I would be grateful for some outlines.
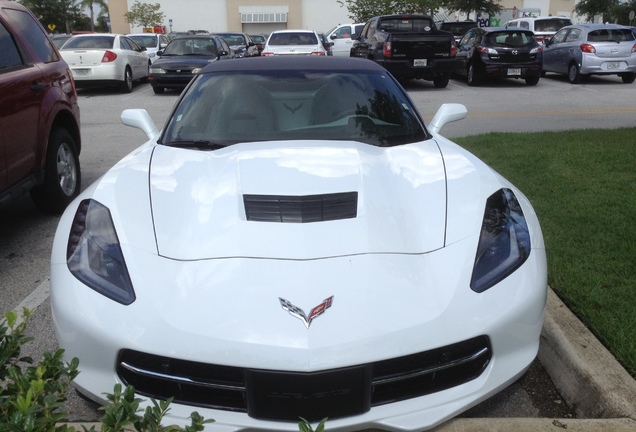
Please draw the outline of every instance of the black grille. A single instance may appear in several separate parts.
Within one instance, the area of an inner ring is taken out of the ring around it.
[[[357,214],[357,208],[358,192],[353,192],[303,196],[250,195],[243,196],[247,220],[265,222],[294,223],[302,223],[326,221],[355,218]]]
[[[361,414],[376,406],[426,395],[456,386],[477,378],[484,370],[490,361],[492,354],[488,337],[480,336],[469,340],[424,352],[388,360],[333,370],[305,373],[251,369],[206,364],[147,354],[131,350],[121,350],[116,371],[125,384],[134,386],[139,394],[158,399],[173,397],[175,402],[193,406],[243,412],[254,418],[266,420],[295,421],[301,416],[311,421],[317,421],[325,417],[334,418]]]

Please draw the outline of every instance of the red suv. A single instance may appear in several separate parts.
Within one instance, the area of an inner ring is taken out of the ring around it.
[[[60,213],[79,194],[81,183],[79,156],[81,147],[79,106],[74,82],[68,66],[62,59],[42,26],[29,9],[15,2],[0,0],[0,205],[28,191],[36,206],[46,213]]]

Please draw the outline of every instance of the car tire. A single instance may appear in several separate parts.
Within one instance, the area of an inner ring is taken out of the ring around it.
[[[124,74],[124,80],[123,80],[121,88],[124,93],[131,93],[133,88],[133,81],[132,72],[130,68],[126,67]]]
[[[81,175],[79,158],[75,141],[71,134],[65,128],[54,128],[50,134],[45,163],[45,174],[44,183],[30,190],[32,200],[41,211],[51,214],[60,214],[79,193],[81,186]]]
[[[568,69],[568,79],[571,84],[580,84],[582,81],[582,76],[579,69],[578,65],[575,63],[571,63]]]
[[[469,86],[474,86],[478,85],[479,81],[479,79],[475,70],[472,63],[468,65],[466,77],[467,75],[467,82]]]
[[[434,78],[433,82],[435,88],[446,88],[450,80],[450,74],[446,74],[448,75],[445,75]]]
[[[636,73],[624,73],[626,74],[621,74],[621,76],[623,83],[629,84],[633,83],[636,79]]]
[[[152,88],[154,93],[157,94],[163,94],[164,92],[164,88],[162,87],[153,86]]]
[[[534,77],[529,77],[525,79],[526,84],[529,86],[533,86],[537,85],[540,79],[540,76],[532,76]]]

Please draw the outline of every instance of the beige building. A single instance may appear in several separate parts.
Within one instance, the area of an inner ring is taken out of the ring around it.
[[[159,3],[165,16],[164,28],[168,31],[206,30],[211,32],[232,31],[242,31],[249,34],[269,34],[272,30],[285,29],[310,29],[325,32],[336,25],[350,22],[347,9],[336,0],[139,0],[153,4]],[[577,21],[573,11],[576,0],[500,0],[504,8],[526,8],[541,9],[541,15],[560,15],[567,16]],[[111,31],[117,33],[141,32],[143,28],[130,26],[124,19],[124,15],[133,4],[135,0],[108,0]],[[465,19],[465,16],[449,15],[447,19]],[[475,19],[473,13],[470,18]]]
[[[207,30],[211,32],[232,31],[241,31],[251,34],[267,34],[276,29],[311,29],[319,31],[326,31],[337,24],[349,22],[347,9],[341,6],[337,0],[140,0],[153,4],[159,3],[166,19],[163,25],[167,31]],[[124,20],[124,15],[135,0],[108,0],[111,31],[115,33],[125,33],[142,31],[141,27],[132,27]]]

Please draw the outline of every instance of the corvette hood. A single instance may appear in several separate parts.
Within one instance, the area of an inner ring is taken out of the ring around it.
[[[150,165],[150,201],[159,255],[180,260],[192,260],[235,257],[282,259],[311,259],[369,253],[422,253],[441,248],[444,242],[446,211],[446,186],[443,160],[435,140],[389,148],[380,148],[354,142],[300,142],[239,144],[215,151],[203,151],[156,146]]]

